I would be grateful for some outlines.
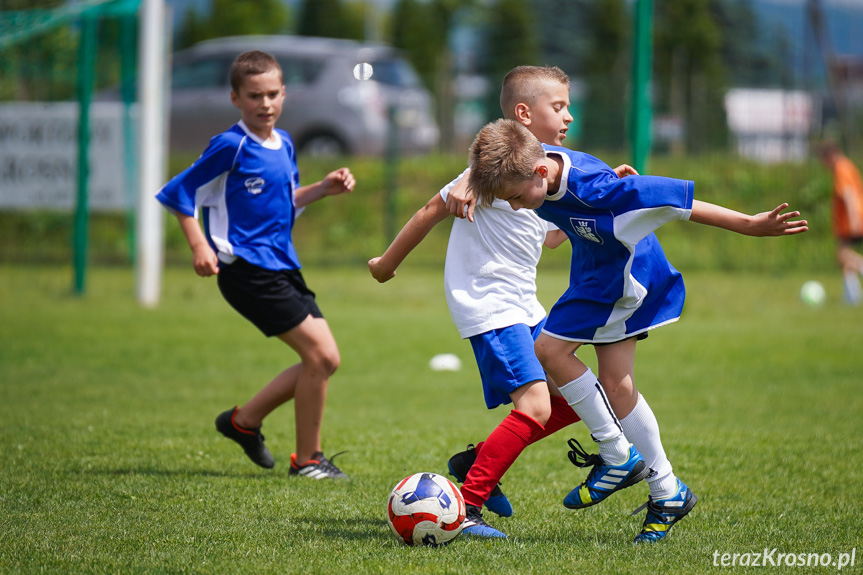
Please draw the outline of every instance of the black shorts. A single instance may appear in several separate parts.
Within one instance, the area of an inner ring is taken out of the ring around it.
[[[307,286],[299,270],[285,270],[273,271],[256,266],[238,258],[233,264],[221,264],[217,278],[219,288],[224,298],[230,305],[268,337],[280,335],[294,328],[310,315],[317,318],[323,317],[315,301],[315,295]]]

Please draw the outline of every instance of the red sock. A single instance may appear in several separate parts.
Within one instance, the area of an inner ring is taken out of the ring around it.
[[[508,469],[534,437],[543,432],[543,426],[529,416],[517,410],[512,410],[510,414],[500,423],[484,442],[476,446],[477,456],[460,490],[467,504],[481,507]],[[574,414],[568,404],[567,408]]]
[[[576,422],[581,421],[579,417],[567,403],[564,397],[552,396],[550,397],[552,409],[551,414],[547,423],[541,431],[531,438],[531,444],[544,438]]]

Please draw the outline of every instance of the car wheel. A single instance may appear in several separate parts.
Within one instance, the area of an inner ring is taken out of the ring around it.
[[[346,155],[348,151],[346,146],[342,140],[333,134],[325,133],[316,133],[304,139],[299,149],[302,154],[317,157],[329,157],[342,155]]]

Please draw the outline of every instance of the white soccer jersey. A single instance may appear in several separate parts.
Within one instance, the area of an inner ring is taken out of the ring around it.
[[[444,278],[447,302],[453,320],[462,338],[466,338],[495,329],[522,323],[533,327],[545,317],[545,311],[536,296],[536,272],[547,230],[556,228],[542,219],[531,210],[513,210],[507,202],[496,199],[492,207],[476,206],[473,222],[458,218],[454,219],[447,249]],[[441,196],[445,202],[449,191],[466,174],[463,173],[440,191]]]

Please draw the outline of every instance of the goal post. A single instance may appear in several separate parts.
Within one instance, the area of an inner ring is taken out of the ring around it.
[[[72,291],[82,295],[86,288],[90,211],[126,211],[130,259],[136,271],[136,289],[139,302],[151,308],[159,303],[163,257],[164,214],[154,195],[166,176],[167,132],[166,100],[170,89],[167,64],[170,52],[169,13],[163,0],[79,0],[51,8],[0,11],[0,124],[0,209],[19,210],[47,209],[71,212]],[[119,22],[118,53],[120,68],[120,93],[105,88],[106,74],[95,62],[106,54],[100,38],[102,21]],[[94,94],[98,76],[102,81],[99,93]]]
[[[140,16],[138,97],[140,105],[139,130],[138,202],[136,223],[137,229],[137,246],[136,269],[138,301],[146,307],[154,307],[159,304],[163,263],[164,211],[154,197],[165,176],[166,139],[165,104],[167,88],[165,83],[167,52],[165,27],[166,15],[164,0],[141,0]]]

